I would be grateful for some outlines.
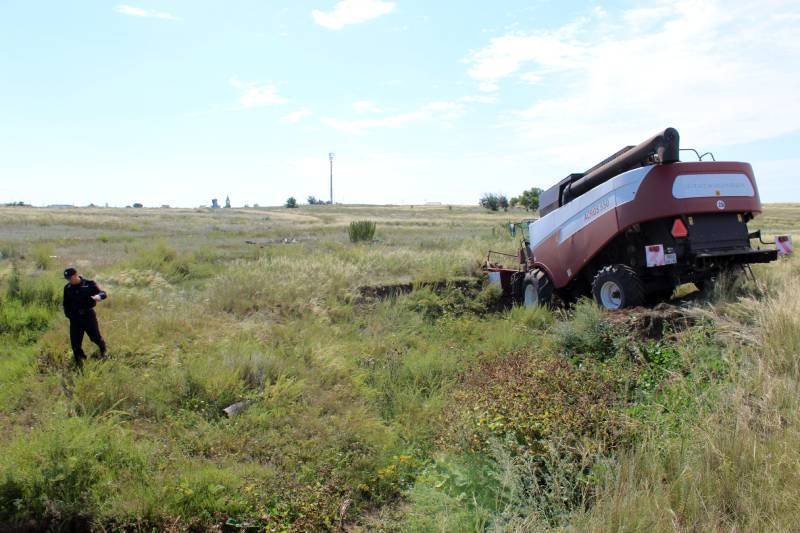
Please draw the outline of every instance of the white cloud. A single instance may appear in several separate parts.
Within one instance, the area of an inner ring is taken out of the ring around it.
[[[499,99],[494,95],[487,95],[469,95],[461,97],[459,101],[466,103],[494,103]]]
[[[352,134],[361,134],[371,130],[385,128],[398,128],[406,125],[435,119],[446,123],[462,115],[464,111],[463,105],[457,102],[441,101],[435,101],[427,104],[416,110],[376,118],[362,119],[342,119],[326,117],[322,119],[322,123],[341,132]]]
[[[724,145],[774,137],[800,129],[800,74],[799,3],[788,0],[765,0],[756,4],[745,0],[660,1],[618,14],[603,14],[600,20],[581,19],[561,28],[530,33],[515,32],[491,40],[486,47],[468,55],[469,74],[482,88],[500,87],[501,83],[524,68],[533,69],[543,96],[533,100],[529,106],[511,114],[503,124],[511,129],[521,129],[536,150],[547,150],[540,155],[558,157],[575,171],[624,145],[637,142],[667,126],[676,126],[682,134],[683,146]],[[520,75],[523,80],[534,81],[528,74]]]
[[[499,90],[499,84],[495,82],[483,82],[479,84],[479,90],[483,92],[491,93]]]
[[[154,10],[150,10],[138,7],[123,4],[116,6],[115,10],[119,13],[128,16],[144,18],[153,18],[167,20],[179,20],[179,18],[169,13]]]
[[[527,72],[520,75],[520,79],[530,84],[539,84],[542,80],[542,76],[535,72]]]
[[[253,82],[245,82],[233,77],[229,82],[234,88],[239,89],[240,93],[239,101],[241,105],[247,108],[286,104],[289,100],[277,94],[277,89],[274,84],[270,83],[261,84]]]
[[[471,65],[467,74],[479,82],[479,88],[485,92],[492,92],[499,89],[499,81],[519,70],[522,64],[533,62],[548,70],[562,70],[574,67],[577,59],[582,55],[583,48],[572,38],[576,27],[569,25],[554,31],[528,35],[516,32],[500,37],[492,39],[487,47],[470,53],[465,61]]]
[[[297,123],[313,114],[309,109],[304,108],[290,113],[284,116],[280,122],[292,124]]]
[[[361,100],[353,103],[352,105],[353,109],[360,113],[375,113],[382,112],[380,108],[374,101],[368,100]]]
[[[312,17],[317,24],[326,28],[336,30],[342,29],[345,25],[361,23],[387,14],[393,11],[396,3],[379,0],[341,0],[334,7],[332,11],[325,12],[318,10],[312,10]]]

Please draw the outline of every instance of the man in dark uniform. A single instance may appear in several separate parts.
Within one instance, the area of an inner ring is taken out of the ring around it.
[[[75,268],[70,267],[64,270],[64,276],[68,281],[64,288],[63,303],[64,314],[70,321],[70,339],[76,366],[81,368],[86,357],[82,345],[84,333],[99,347],[101,356],[106,356],[106,344],[100,333],[96,315],[94,309],[96,303],[107,298],[107,294],[102,290],[98,286],[94,281],[85,279],[79,276]]]

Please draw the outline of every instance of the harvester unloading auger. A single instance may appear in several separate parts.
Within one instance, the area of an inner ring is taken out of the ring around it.
[[[674,128],[668,128],[637,146],[628,146],[583,173],[571,174],[543,193],[540,199],[540,218],[529,224],[529,237],[523,240],[518,254],[519,268],[506,268],[491,262],[492,251],[488,255],[486,266],[490,280],[501,285],[505,293],[517,303],[528,306],[549,305],[557,298],[567,302],[588,294],[607,310],[631,307],[669,298],[678,285],[691,282],[701,288],[713,282],[721,273],[756,263],[767,263],[792,250],[790,236],[777,236],[775,242],[763,242],[759,231],[750,233],[746,224],[761,212],[761,204],[751,165],[747,163],[709,161],[679,162],[679,134]],[[751,239],[776,246],[752,248]]]

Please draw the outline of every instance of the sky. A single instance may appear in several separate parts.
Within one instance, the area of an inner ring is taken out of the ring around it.
[[[239,0],[228,2],[193,0],[56,1],[0,0],[0,203],[130,205],[196,207],[229,196],[233,205],[280,205],[291,195],[303,203],[309,195],[329,199],[329,152],[334,156],[334,201],[343,203],[398,204],[475,204],[484,192],[514,196],[533,186],[546,188],[568,174],[585,170],[625,145],[636,144],[670,125],[680,130],[682,146],[713,152],[717,159],[752,163],[763,202],[800,201],[800,4],[797,0],[590,1],[366,0]]]

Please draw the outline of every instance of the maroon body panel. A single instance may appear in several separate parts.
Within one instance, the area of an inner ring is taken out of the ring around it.
[[[640,184],[633,200],[618,205],[595,218],[590,209],[585,210],[587,224],[559,243],[560,233],[565,224],[558,228],[533,248],[534,265],[547,273],[556,288],[563,288],[613,239],[621,232],[637,224],[662,218],[707,213],[750,213],[754,215],[761,212],[761,204],[751,165],[737,162],[692,162],[657,165],[651,168]],[[674,198],[673,193],[673,182],[677,176],[687,174],[744,174],[753,186],[754,196],[718,196],[695,198]],[[558,209],[568,208],[569,204]]]
[[[709,213],[724,213],[728,212],[760,214],[762,209],[758,191],[751,165],[747,163],[733,162],[692,162],[658,166],[651,170],[641,184],[634,201],[620,206],[616,209],[620,230],[623,231],[635,224],[670,216]],[[755,194],[751,197],[739,197],[721,196],[697,198],[677,199],[673,197],[672,188],[674,180],[680,174],[731,174],[733,173],[743,174],[747,176],[752,185]],[[725,206],[722,210],[716,206],[719,199],[724,200]]]
[[[588,262],[612,239],[619,233],[616,210],[612,209],[597,218],[590,224],[558,245],[559,231],[555,232],[534,250],[534,265],[544,270],[553,282],[555,288],[562,288],[581,271],[584,265]]]

